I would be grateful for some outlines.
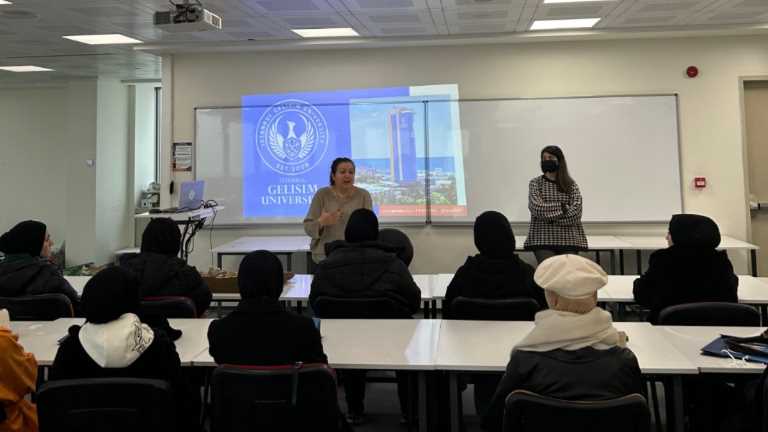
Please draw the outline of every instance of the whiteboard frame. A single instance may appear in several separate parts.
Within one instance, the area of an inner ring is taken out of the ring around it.
[[[441,102],[487,102],[537,100],[590,99],[628,97],[656,97],[673,96],[675,100],[677,141],[676,149],[678,166],[678,174],[680,178],[680,187],[678,191],[681,212],[685,212],[683,188],[685,184],[683,174],[681,146],[682,140],[680,125],[680,106],[679,93],[675,93],[618,94],[584,95],[533,97],[466,98],[452,99],[434,99],[419,101],[410,101],[418,103]],[[431,203],[429,191],[429,182],[425,182],[426,186],[425,205],[427,210],[424,222],[410,221],[380,222],[382,225],[395,226],[471,226],[475,223],[469,220],[459,221],[433,221],[431,213]],[[222,105],[220,106],[197,106],[193,108],[193,144],[192,148],[193,156],[193,179],[197,180],[198,151],[197,132],[197,110],[237,109],[261,107],[261,105],[250,105],[230,106]],[[234,229],[241,228],[274,226],[281,227],[302,225],[302,222],[283,222],[271,220],[263,222],[254,222],[234,223],[217,225],[216,228],[227,228]],[[601,221],[582,221],[582,225],[599,225],[622,224],[643,225],[668,223],[669,219],[664,220],[634,221],[623,220]],[[425,127],[425,145],[428,159],[429,140],[427,127]],[[511,220],[509,224],[528,224],[530,220],[523,221]],[[355,105],[375,105],[381,102],[359,102]],[[317,105],[337,105],[340,103],[322,103]]]

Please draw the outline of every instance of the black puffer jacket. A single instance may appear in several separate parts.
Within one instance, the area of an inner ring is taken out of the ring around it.
[[[626,348],[614,347],[607,350],[599,350],[589,347],[570,351],[560,349],[546,352],[513,351],[505,373],[497,389],[490,406],[482,419],[483,429],[491,431],[501,431],[506,397],[514,390],[525,390],[555,398],[569,400],[602,400],[620,397],[634,393],[640,393],[642,386],[641,372],[636,358],[633,352]]]
[[[79,310],[79,298],[77,293],[64,278],[58,268],[44,258],[28,256],[9,258],[0,263],[0,297],[13,297],[57,293],[66,295],[72,303],[75,310]]]
[[[190,298],[195,304],[198,316],[202,316],[209,306],[212,296],[210,289],[203,280],[195,267],[189,265],[184,261],[177,257],[148,252],[142,253],[125,263],[125,267],[136,274],[140,281],[140,291],[142,297],[172,296],[181,296]]]
[[[462,297],[486,299],[505,299],[521,297],[532,298],[538,302],[541,308],[547,308],[543,290],[533,281],[534,269],[515,255],[507,259],[494,259],[479,254],[467,258],[466,262],[459,268],[447,288],[445,297],[443,313],[445,318],[451,318],[450,304],[457,297]]]
[[[389,298],[411,315],[418,311],[421,299],[421,293],[407,267],[392,251],[388,246],[377,242],[362,242],[360,243],[347,243],[336,247],[328,258],[318,264],[312,284],[309,300],[313,308],[318,297],[323,296],[342,298]]]
[[[651,323],[656,323],[661,310],[669,306],[687,303],[702,302],[738,302],[738,278],[734,273],[732,265],[725,251],[717,251],[713,249],[704,249],[690,248],[674,245],[669,248],[653,252],[650,257],[648,270],[639,278],[634,281],[634,297],[637,303],[651,309],[648,319]]]

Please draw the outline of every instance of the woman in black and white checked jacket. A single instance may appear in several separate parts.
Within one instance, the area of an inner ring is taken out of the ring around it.
[[[528,205],[531,215],[529,231],[525,244],[525,249],[533,251],[539,264],[545,259],[557,254],[572,253],[587,249],[587,242],[581,222],[582,210],[582,199],[578,186],[568,173],[567,164],[562,150],[556,146],[547,146],[541,152],[541,167],[544,174],[532,179],[529,184],[529,200]]]

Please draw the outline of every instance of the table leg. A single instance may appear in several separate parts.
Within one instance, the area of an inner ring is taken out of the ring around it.
[[[756,277],[758,276],[757,261],[757,252],[755,249],[751,249],[753,250],[750,250],[751,262],[751,266],[752,276]]]
[[[673,431],[678,432],[684,432],[684,415],[685,417],[684,406],[683,390],[682,377],[679,375],[675,375],[672,380],[673,392],[672,396],[674,409]]]
[[[620,274],[623,275],[625,274],[624,261],[624,251],[625,250],[621,249],[619,251],[619,264]]]
[[[611,250],[609,251],[610,255],[610,266],[611,274],[616,274],[616,257],[615,250]]]
[[[425,319],[429,319],[431,317],[430,306],[430,301],[428,300],[424,300],[423,302],[424,314],[423,314]]]
[[[637,274],[640,275],[642,274],[642,251],[640,250],[636,250],[636,260],[637,270]]]
[[[432,318],[436,319],[438,318],[437,313],[438,315],[437,304],[437,300],[432,300],[431,305],[432,314]]]
[[[428,408],[427,395],[426,372],[420,371],[417,375],[418,406],[419,432],[427,432],[428,428]]]
[[[291,254],[290,252],[286,254],[287,270],[287,271],[291,271],[292,269],[292,252]]]
[[[595,254],[596,262],[599,266],[601,263],[601,259],[600,252],[599,250],[595,250],[594,252]]]
[[[221,253],[217,253],[217,265],[220,270],[222,267],[222,255]]]
[[[297,300],[296,309],[298,314],[301,315],[302,311],[302,302],[301,300]]]
[[[460,406],[461,401],[460,398],[458,384],[458,373],[452,372],[448,372],[449,383],[450,417],[451,428],[450,428],[451,432],[460,432],[461,424],[461,420],[460,415],[461,411]]]

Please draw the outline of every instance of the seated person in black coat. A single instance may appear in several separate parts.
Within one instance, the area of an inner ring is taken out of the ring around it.
[[[641,392],[641,374],[636,356],[626,347],[626,336],[613,327],[610,313],[597,307],[597,290],[607,283],[607,276],[600,266],[585,258],[575,255],[560,255],[545,260],[538,267],[535,274],[535,282],[543,288],[550,309],[537,312],[534,329],[514,347],[505,373],[494,396],[490,408],[483,414],[482,425],[488,431],[501,431],[506,396],[514,390],[525,390],[555,398],[569,400],[604,400]]]
[[[655,251],[650,256],[648,269],[643,275],[634,281],[634,297],[637,303],[651,309],[648,320],[655,324],[662,309],[674,305],[697,302],[737,302],[738,277],[734,273],[732,265],[725,251],[716,251],[721,239],[719,229],[713,220],[704,216],[692,214],[679,214],[673,216],[669,224],[667,239],[670,245],[667,249]]]
[[[156,379],[168,381],[172,387],[177,404],[176,409],[178,430],[199,430],[200,397],[196,390],[187,383],[183,376],[179,357],[174,344],[164,331],[149,326],[141,321],[136,314],[140,303],[138,281],[134,275],[121,267],[110,267],[94,275],[85,285],[82,298],[82,306],[86,321],[83,325],[70,327],[68,336],[60,345],[50,371],[49,380],[88,378],[124,377]]]
[[[284,310],[278,301],[283,289],[283,270],[281,262],[275,255],[267,251],[257,251],[249,253],[240,263],[238,277],[238,285],[242,300],[235,310],[222,319],[214,320],[208,329],[209,351],[217,364],[260,365],[283,365],[297,362],[312,363],[327,363],[327,358],[323,351],[320,334],[311,318]]]
[[[318,264],[312,284],[309,301],[314,311],[322,317],[323,311],[318,309],[316,303],[317,299],[324,296],[338,298],[385,298],[391,300],[395,306],[397,317],[410,316],[418,311],[421,299],[421,293],[405,263],[397,257],[392,247],[377,241],[379,233],[378,222],[375,213],[367,209],[357,209],[350,215],[345,232],[345,242],[335,247],[329,256]],[[364,422],[365,371],[343,371],[343,378],[348,411],[348,420],[355,425]],[[404,422],[407,409],[407,374],[398,373],[398,390]]]
[[[309,298],[310,305],[316,310],[315,303],[318,297],[324,296],[338,298],[386,298],[393,301],[402,311],[402,316],[410,316],[418,311],[421,299],[421,293],[406,265],[396,255],[392,247],[378,241],[378,221],[375,213],[367,209],[357,209],[351,214],[345,230],[345,241],[334,248],[328,257],[317,265]]]
[[[189,265],[183,260],[178,257],[181,245],[181,234],[177,225],[169,218],[153,218],[143,232],[140,254],[125,263],[125,267],[135,273],[140,281],[140,289],[141,297],[179,296],[190,298],[195,304],[197,316],[202,316],[209,306],[212,298],[211,291],[195,267]]]
[[[457,270],[446,291],[443,313],[444,318],[451,319],[450,303],[457,297],[488,299],[506,299],[520,297],[527,297],[536,300],[542,309],[547,306],[543,290],[535,284],[533,277],[534,271],[532,267],[520,259],[515,253],[515,238],[508,220],[503,214],[495,211],[486,211],[476,218],[474,226],[474,242],[480,254],[468,257],[465,263]]]
[[[53,243],[47,230],[46,225],[41,222],[29,220],[21,222],[0,237],[0,250],[5,256],[0,263],[0,297],[14,297],[56,293],[66,295],[72,303],[76,312],[79,307],[79,301],[77,293],[64,278],[58,268],[49,260]]]

